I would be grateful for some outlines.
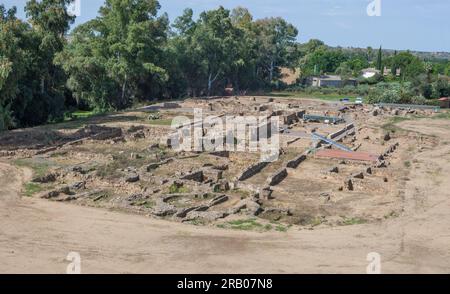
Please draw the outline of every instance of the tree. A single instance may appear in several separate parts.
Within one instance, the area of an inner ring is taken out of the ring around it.
[[[383,65],[382,48],[381,45],[378,51],[377,62],[377,68],[383,75]]]
[[[31,124],[36,124],[44,122],[48,119],[58,119],[62,118],[64,108],[66,76],[60,67],[54,63],[54,59],[57,53],[63,50],[66,43],[65,35],[76,18],[68,13],[67,6],[74,0],[31,0],[27,2],[25,9],[26,14],[32,26],[34,37],[36,42],[35,55],[37,58],[36,68],[39,72],[34,76],[39,77],[39,94],[35,93],[31,105],[31,112],[37,108],[44,109],[41,117],[31,115],[31,113],[24,115],[28,118],[36,118],[36,121],[30,121]]]
[[[296,59],[296,50],[295,41],[298,34],[298,30],[293,25],[288,23],[283,18],[268,18],[256,21],[256,23],[258,34],[260,65],[264,70],[268,72],[268,81],[272,82],[275,76],[276,69],[281,66],[287,66]]]
[[[106,0],[99,12],[100,16],[80,26],[74,30],[73,39],[64,52],[58,56],[57,60],[63,67],[68,75],[70,75],[69,86],[78,100],[85,100],[93,107],[99,109],[122,109],[130,105],[133,99],[150,99],[152,94],[160,94],[162,86],[168,79],[167,72],[162,66],[164,59],[163,49],[166,43],[168,24],[168,15],[157,16],[160,6],[157,0]]]
[[[348,62],[343,62],[336,70],[336,74],[338,74],[341,76],[342,80],[347,81],[353,76],[353,71],[351,67]]]
[[[25,75],[26,68],[28,63],[25,52],[20,47],[20,43],[25,33],[29,28],[26,24],[15,18],[16,10],[15,6],[7,11],[3,5],[0,5],[0,40],[3,40],[0,43],[0,131],[8,129],[14,126],[14,115],[11,106],[20,94],[20,82]]]
[[[322,73],[335,73],[342,63],[348,61],[348,59],[345,55],[341,49],[329,49],[325,47],[320,47],[312,53],[307,55],[303,58],[302,57],[301,66],[302,72],[308,73],[312,73],[317,74],[316,70]],[[349,63],[345,65],[349,68]]]
[[[372,62],[373,58],[373,48],[369,46],[366,51],[367,53],[367,61],[368,63]]]
[[[426,73],[424,62],[420,60],[420,59],[409,52],[402,52],[392,57],[392,67],[394,67],[401,70],[401,72],[403,79],[411,79],[423,73]]]
[[[45,0],[43,1],[28,1],[25,10],[30,20],[32,26],[14,17],[17,9],[13,8],[7,11],[4,6],[0,6],[0,55],[0,106],[3,117],[8,113],[9,123],[2,122],[3,128],[12,126],[12,121],[19,126],[27,126],[34,125],[62,117],[62,112],[64,107],[65,77],[60,68],[54,64],[53,60],[56,53],[64,48],[65,42],[64,35],[74,18],[67,14],[66,5],[72,1],[66,0]]]
[[[168,44],[168,50],[172,57],[167,59],[173,62],[169,77],[169,83],[175,85],[172,87],[177,88],[176,95],[181,95],[196,96],[201,90],[204,85],[202,82],[205,78],[202,62],[202,56],[200,56],[196,46],[193,41],[194,33],[197,27],[197,23],[193,19],[193,9],[185,9],[183,15],[177,18],[174,22],[172,26],[174,30]]]
[[[450,84],[448,80],[444,78],[439,78],[441,79],[437,79],[432,85],[432,88],[433,98],[449,97],[450,95]]]
[[[448,64],[447,65],[444,71],[444,74],[448,76],[450,76],[450,61],[446,63]]]
[[[201,13],[196,29],[193,36],[193,43],[196,44],[198,55],[203,57],[202,62],[203,67],[206,74],[207,86],[207,95],[210,96],[215,82],[225,73],[230,70],[230,68],[236,60],[236,48],[238,40],[230,17],[230,11],[220,6],[218,9]]]

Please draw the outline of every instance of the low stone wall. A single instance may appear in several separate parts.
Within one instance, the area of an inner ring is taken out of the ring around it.
[[[341,136],[345,133],[355,128],[354,124],[353,123],[346,126],[342,129],[336,132],[329,135],[328,137],[329,139],[333,139],[337,138]]]
[[[201,182],[200,183],[204,181],[204,174],[202,170],[198,171],[196,171],[182,177],[182,180],[188,180],[197,182]]]
[[[305,114],[306,114],[306,111],[304,110],[297,112],[297,116],[299,119],[303,119]]]
[[[303,154],[299,156],[290,161],[286,164],[286,167],[295,169],[296,168],[304,161],[308,158],[307,157],[305,154]]]
[[[291,125],[299,121],[299,119],[297,113],[292,113],[283,116],[283,120],[284,124],[289,125]]]
[[[270,186],[275,186],[281,183],[288,175],[287,169],[285,168],[283,168],[279,170],[267,179],[267,184]]]
[[[270,186],[275,186],[281,183],[288,175],[288,168],[292,168],[293,169],[297,168],[300,164],[306,160],[308,155],[309,155],[310,151],[307,151],[302,154],[291,160],[286,163],[283,168],[282,168],[276,172],[267,179],[267,184]]]
[[[14,156],[16,153],[13,151],[0,151],[0,157]]]
[[[242,173],[242,175],[237,179],[240,181],[244,181],[252,177],[257,174],[269,164],[268,162],[260,162],[251,166],[246,170]]]
[[[161,166],[172,162],[175,159],[171,158],[169,158],[167,159],[157,163],[152,163],[150,164],[146,167],[147,171],[147,172],[151,172],[156,169],[157,169]]]

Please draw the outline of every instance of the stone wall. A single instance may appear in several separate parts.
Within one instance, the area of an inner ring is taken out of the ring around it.
[[[303,155],[298,156],[292,160],[287,163],[286,166],[286,167],[295,169],[296,168],[304,161],[308,158],[307,157],[305,154],[301,154]]]
[[[289,125],[291,125],[299,121],[299,119],[297,113],[292,113],[283,116],[283,120],[284,124]]]
[[[251,166],[246,170],[242,173],[242,175],[237,179],[240,181],[244,181],[252,177],[262,171],[269,163],[267,162],[260,162]]]
[[[287,169],[285,168],[283,168],[279,170],[267,179],[267,184],[270,186],[275,186],[281,183],[288,175]]]
[[[300,111],[297,112],[297,116],[299,119],[303,119],[305,114],[306,114],[306,111],[304,110]]]
[[[354,124],[353,123],[346,126],[342,129],[336,132],[329,135],[328,138],[330,139],[334,139],[339,137],[346,133],[355,128]]]
[[[306,152],[287,162],[284,166],[284,167],[277,171],[267,179],[267,184],[270,186],[275,186],[281,183],[288,175],[288,170],[286,169],[290,168],[294,169],[296,168],[303,162],[307,159],[307,155],[309,154],[309,151]]]
[[[203,182],[204,180],[204,174],[202,170],[198,171],[196,171],[183,177],[182,176],[182,180],[188,180],[198,182]]]

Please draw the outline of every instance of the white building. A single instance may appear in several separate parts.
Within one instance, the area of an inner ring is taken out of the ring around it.
[[[380,74],[380,71],[374,68],[366,68],[368,69],[363,69],[362,72],[362,76],[367,79],[368,79]]]

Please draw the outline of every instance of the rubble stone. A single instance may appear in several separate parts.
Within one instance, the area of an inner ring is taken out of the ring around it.
[[[354,189],[353,181],[350,179],[349,179],[345,182],[345,186],[348,191],[353,191]]]
[[[129,183],[134,183],[139,181],[140,180],[140,176],[137,174],[132,173],[132,174],[127,175],[125,181]]]
[[[356,179],[364,179],[364,173],[363,172],[359,172],[361,173],[354,174],[352,177]]]

